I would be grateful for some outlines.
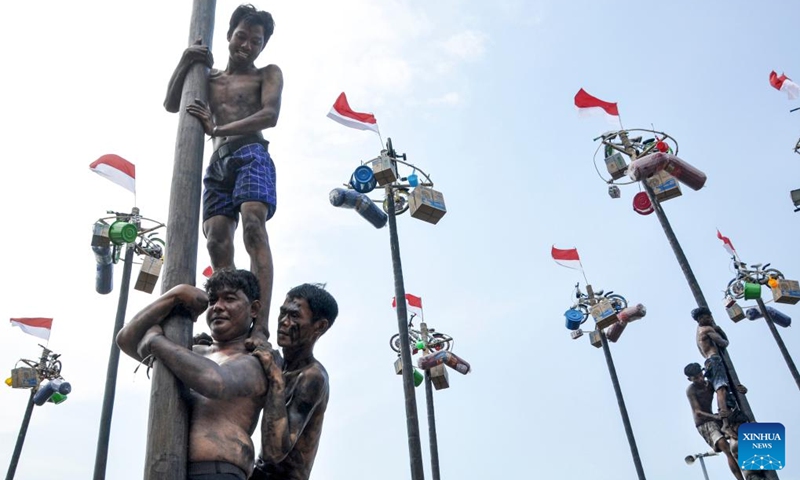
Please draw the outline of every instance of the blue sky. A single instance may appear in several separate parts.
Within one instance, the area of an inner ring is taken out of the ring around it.
[[[715,229],[729,237],[745,262],[771,263],[790,278],[800,278],[798,214],[794,214],[788,191],[800,188],[800,157],[791,151],[800,135],[799,105],[768,85],[771,69],[800,80],[796,23],[800,8],[792,2],[669,3],[442,0],[438,2],[345,0],[257,4],[275,15],[276,31],[257,64],[279,64],[286,80],[279,126],[265,133],[278,169],[278,210],[267,226],[276,263],[274,299],[301,282],[325,282],[340,303],[340,320],[319,342],[316,353],[330,373],[332,394],[312,478],[410,478],[401,380],[393,371],[389,337],[397,331],[388,229],[375,230],[355,213],[330,206],[327,192],[347,181],[356,166],[380,153],[376,134],[344,128],[324,116],[342,90],[355,110],[374,112],[383,135],[431,176],[447,202],[448,214],[435,226],[404,216],[398,219],[406,291],[422,297],[427,324],[456,338],[454,351],[474,366],[470,375],[450,374],[451,388],[435,393],[440,462],[443,478],[513,478],[636,479],[635,472],[603,354],[584,338],[571,340],[563,316],[580,273],[557,266],[550,258],[551,245],[578,248],[589,280],[596,289],[612,290],[648,307],[647,317],[629,326],[612,352],[647,479],[702,478],[698,465],[685,466],[684,456],[709,450],[693,426],[682,367],[700,359],[694,340],[693,299],[655,216],[639,217],[631,208],[637,185],[622,187],[622,199],[610,199],[592,164],[597,136],[611,127],[599,119],[579,119],[571,102],[579,88],[618,105],[624,127],[663,130],[679,140],[679,156],[708,174],[706,186],[663,204],[717,320],[731,339],[730,353],[758,421],[783,423],[788,437],[784,479],[799,477],[797,389],[764,321],[730,323],[722,306],[722,291],[734,273]],[[86,478],[91,475],[121,270],[117,267],[114,292],[104,297],[94,293],[94,258],[89,246],[92,224],[109,209],[124,211],[134,206],[130,193],[88,171],[89,162],[113,152],[137,164],[137,205],[145,216],[166,221],[177,119],[162,108],[167,81],[187,42],[190,2],[145,2],[134,5],[97,2],[4,5],[0,17],[0,58],[7,67],[2,94],[6,186],[0,192],[6,286],[0,317],[54,316],[50,347],[63,355],[64,374],[75,390],[66,403],[35,408],[16,478]],[[150,381],[126,357],[120,362],[107,477],[122,480],[142,478]],[[0,395],[0,461],[10,460],[28,393],[7,388]],[[36,358],[37,340],[9,327],[0,338],[0,361],[9,371],[20,358]],[[226,64],[226,23],[237,2],[219,0],[213,49],[218,67]],[[731,478],[723,457],[706,461],[711,478]],[[798,362],[800,340],[792,327],[778,331]],[[416,390],[428,479],[424,391]],[[155,297],[132,291],[127,319]],[[201,237],[197,272],[209,263]],[[249,264],[239,235],[236,262]],[[797,306],[781,305],[776,308],[798,318]]]

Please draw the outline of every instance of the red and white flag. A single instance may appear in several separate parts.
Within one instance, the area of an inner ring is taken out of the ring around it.
[[[424,319],[422,308],[422,302],[421,297],[418,297],[411,294],[405,293],[406,301],[407,314],[416,313],[423,321]],[[396,301],[396,297],[393,297],[392,302],[392,308],[396,308],[397,305]]]
[[[723,242],[723,246],[728,253],[732,256],[738,260],[738,256],[733,245],[729,238],[722,235],[718,229],[717,231],[717,237]]]
[[[49,339],[53,318],[11,318],[10,321],[11,325],[19,327],[22,331],[29,334],[43,339],[48,341]]]
[[[344,92],[342,92],[337,99],[327,116],[333,120],[345,126],[362,130],[371,130],[377,133],[379,132],[375,117],[370,113],[355,112],[350,107]]]
[[[787,77],[782,73],[779,77],[776,72],[772,71],[769,78],[771,84],[774,88],[787,94],[789,99],[792,100],[797,99],[800,95],[800,86]]]
[[[114,154],[108,154],[102,156],[90,165],[91,170],[134,193],[135,193],[135,165],[119,156]]]
[[[208,266],[203,270],[202,275],[206,277],[206,278],[210,278],[210,277],[213,273],[213,268],[210,266]]]
[[[597,116],[601,116],[609,123],[615,125],[620,122],[618,108],[616,103],[607,102],[599,99],[589,94],[581,88],[575,96],[574,102],[580,116],[582,117]]]
[[[552,257],[557,264],[565,267],[579,270],[583,270],[578,253],[577,248],[569,249],[559,249],[553,246],[551,252]]]

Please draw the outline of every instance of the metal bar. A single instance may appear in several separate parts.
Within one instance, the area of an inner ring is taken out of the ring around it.
[[[114,326],[107,371],[107,375],[101,415],[100,427],[98,437],[93,480],[105,480],[111,425],[114,403],[120,351],[116,343],[116,337],[124,324],[128,300],[133,259],[134,244],[127,244],[124,262],[122,282],[119,296],[117,312]]]

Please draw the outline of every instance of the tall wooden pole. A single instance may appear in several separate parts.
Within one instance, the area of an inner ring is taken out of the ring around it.
[[[405,400],[410,467],[412,480],[424,480],[424,475],[418,417],[414,386],[413,374],[414,370],[411,359],[410,342],[408,334],[407,314],[404,285],[396,221],[394,195],[390,184],[386,187],[389,231],[394,276],[397,319],[400,338],[403,388]]]
[[[200,122],[185,112],[186,105],[197,99],[208,101],[208,67],[197,62],[191,68],[184,82],[180,105],[178,131],[175,149],[167,227],[165,269],[162,281],[162,293],[180,284],[195,284],[196,274],[204,139],[204,132]],[[184,386],[160,362],[155,362],[153,369],[144,478],[148,480],[169,480],[187,477],[188,427],[188,408],[183,397]],[[216,0],[193,0],[188,46],[195,43],[198,38],[211,49]],[[178,344],[190,347],[193,321],[188,315],[176,313],[164,322],[163,326],[166,337]]]
[[[36,389],[31,389],[31,391],[22,422],[15,447],[7,473],[6,480],[13,480],[26,436],[27,431],[30,421],[34,404],[33,398],[36,392]]]
[[[760,295],[756,300],[763,316],[777,344],[780,351],[783,356],[788,367],[799,389],[800,387],[800,374],[774,323],[772,316],[766,307]]]

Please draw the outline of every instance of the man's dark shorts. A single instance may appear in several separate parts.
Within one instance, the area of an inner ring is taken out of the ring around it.
[[[715,391],[720,388],[728,386],[727,374],[721,357],[715,354],[706,359],[705,364],[705,370],[706,368],[705,376],[712,385]]]
[[[268,208],[267,221],[274,215],[276,208],[276,176],[275,167],[268,151],[268,142],[257,137],[244,137],[221,147],[212,156],[204,178],[203,207],[203,222],[216,215],[222,215],[238,220],[241,203],[255,201],[266,204]]]
[[[193,462],[188,464],[188,480],[247,480],[247,474],[235,465],[226,462],[214,461],[209,461],[205,462]]]

